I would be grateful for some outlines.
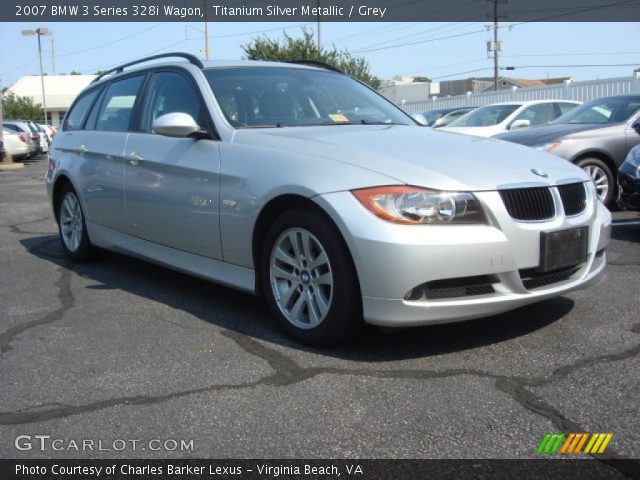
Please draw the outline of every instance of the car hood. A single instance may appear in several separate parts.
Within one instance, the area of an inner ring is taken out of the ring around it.
[[[550,124],[501,134],[496,136],[495,138],[528,146],[552,142],[568,136],[584,132],[590,132],[612,127],[614,125],[608,124],[603,125],[597,124]]]
[[[484,126],[476,127],[467,127],[447,126],[441,127],[441,131],[446,131],[468,135],[478,136],[483,137],[489,137],[505,131],[504,127],[499,124],[497,125]]]
[[[394,180],[407,184],[443,190],[494,190],[504,185],[533,182],[552,185],[560,179],[577,178],[588,180],[588,176],[580,169],[568,162],[553,155],[505,142],[438,131],[422,127],[382,125],[342,125],[340,126],[292,127],[261,129],[238,129],[233,139],[234,143],[261,148],[280,150],[288,154],[298,154],[302,158],[312,155],[378,172],[390,178],[390,184]],[[532,169],[543,170],[548,176],[543,178],[532,173]]]

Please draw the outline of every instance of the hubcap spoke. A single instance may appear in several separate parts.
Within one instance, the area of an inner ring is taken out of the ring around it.
[[[297,263],[295,258],[290,255],[281,247],[277,247],[275,251],[275,258],[289,266],[293,267],[297,266]]]
[[[609,180],[607,176],[605,171],[598,166],[594,165],[590,165],[585,167],[584,166],[584,171],[591,177],[595,185],[596,191],[600,200],[604,201],[608,195],[609,189]]]
[[[301,294],[296,301],[291,309],[290,314],[292,318],[298,322],[305,323],[309,322],[303,322],[302,316],[304,312],[304,308],[307,303],[306,296]]]

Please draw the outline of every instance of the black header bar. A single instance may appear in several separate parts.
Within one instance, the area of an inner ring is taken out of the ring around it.
[[[631,22],[640,21],[640,0],[508,0],[319,0],[217,0],[3,0],[0,4],[0,22],[112,22],[116,21],[137,22],[198,22],[202,21],[221,22],[297,22],[304,21],[341,22],[400,22],[404,21],[445,22],[453,21],[476,22],[489,22],[493,17],[496,1],[500,22],[582,21],[594,21]]]

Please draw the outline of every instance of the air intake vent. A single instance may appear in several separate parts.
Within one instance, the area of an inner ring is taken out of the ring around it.
[[[499,192],[507,210],[511,217],[518,220],[529,221],[539,221],[553,218],[555,214],[554,202],[548,187],[535,187],[533,188],[514,189],[500,190]]]
[[[488,275],[438,280],[422,284],[413,289],[405,295],[405,300],[415,301],[426,300],[430,300],[491,294],[495,293],[492,283],[499,281],[494,276]]]
[[[565,215],[569,216],[576,215],[584,211],[586,207],[586,195],[584,183],[576,183],[572,184],[569,184],[558,186],[558,190],[564,207]]]
[[[539,273],[534,269],[520,270],[520,276],[523,282],[524,287],[528,290],[539,288],[561,282],[569,279],[580,270],[581,266],[573,266],[546,273]]]

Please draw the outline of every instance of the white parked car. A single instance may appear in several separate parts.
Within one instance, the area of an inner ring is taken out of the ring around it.
[[[539,125],[547,124],[581,104],[579,102],[564,100],[541,100],[537,101],[518,101],[498,103],[478,108],[453,121],[439,130],[448,131],[477,136],[488,137],[509,131]]]
[[[17,160],[30,156],[33,150],[28,143],[26,134],[8,130],[3,128],[3,138],[6,152]]]

